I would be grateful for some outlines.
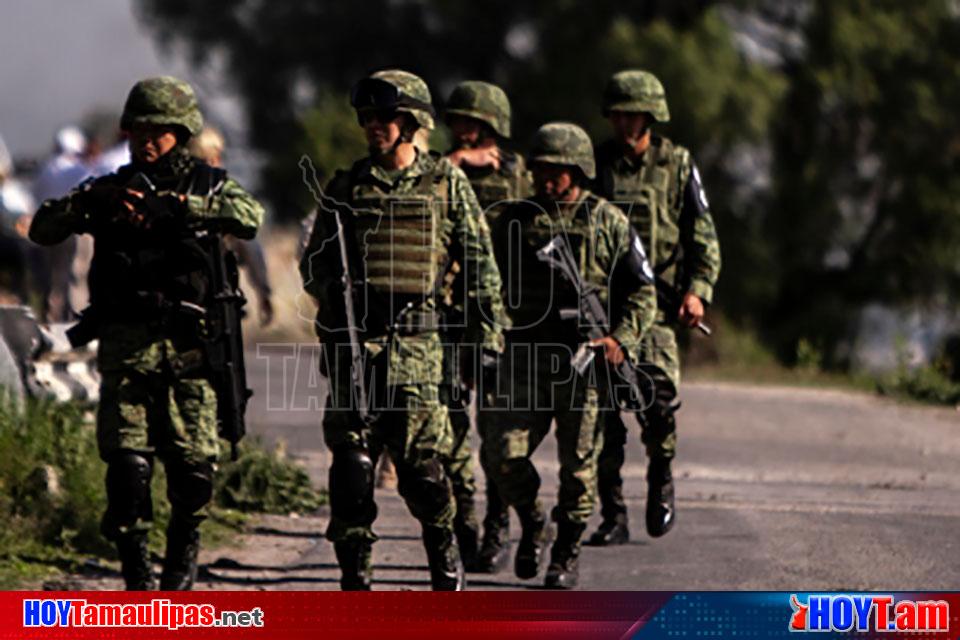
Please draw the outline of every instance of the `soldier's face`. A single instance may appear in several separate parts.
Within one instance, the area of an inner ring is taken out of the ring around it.
[[[483,132],[483,127],[481,122],[475,119],[458,115],[451,115],[448,119],[448,125],[455,142],[459,148],[471,148],[475,147],[480,143]]]
[[[564,201],[576,197],[576,183],[573,168],[561,165],[534,162],[531,168],[535,189],[538,195],[551,200]]]
[[[151,163],[156,161],[176,146],[177,142],[176,128],[165,125],[137,124],[129,130],[129,145],[132,156],[140,162]]]
[[[615,137],[626,146],[633,147],[643,138],[647,131],[649,123],[649,116],[645,113],[633,113],[617,111],[611,111],[608,116],[608,119],[611,124]]]
[[[379,155],[386,154],[394,148],[401,136],[404,119],[404,114],[393,111],[364,110],[357,115],[366,136],[369,150],[372,154]]]

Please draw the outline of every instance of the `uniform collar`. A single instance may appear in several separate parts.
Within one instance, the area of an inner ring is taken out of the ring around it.
[[[398,173],[384,169],[369,157],[365,160],[359,174],[360,179],[375,181],[389,187],[395,186],[404,180],[428,174],[434,165],[435,161],[428,152],[417,149],[413,163]]]

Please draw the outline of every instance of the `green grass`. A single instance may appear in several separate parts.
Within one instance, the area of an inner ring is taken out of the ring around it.
[[[683,376],[686,381],[726,381],[765,385],[776,385],[836,389],[880,394],[900,401],[952,406],[960,404],[960,385],[951,375],[956,366],[946,354],[927,367],[908,368],[903,361],[895,372],[885,375],[824,370],[822,366],[824,359],[819,349],[810,340],[801,340],[797,347],[796,366],[790,367],[784,365],[765,347],[752,331],[738,327],[717,316],[714,320],[716,331],[712,339],[696,335],[691,336]]]
[[[92,411],[79,405],[30,401],[21,409],[0,401],[0,493],[0,588],[8,589],[27,584],[34,585],[46,578],[77,571],[87,559],[115,560],[114,548],[100,535],[100,521],[106,502],[104,482],[106,466],[98,457]],[[221,462],[209,517],[201,527],[205,546],[220,546],[236,541],[251,512],[304,513],[315,510],[326,501],[325,492],[313,490],[304,470],[290,461],[280,449],[269,451],[258,441],[244,442],[238,462]],[[152,488],[155,511],[150,543],[153,551],[162,553],[163,535],[169,516],[163,465],[157,465]]]

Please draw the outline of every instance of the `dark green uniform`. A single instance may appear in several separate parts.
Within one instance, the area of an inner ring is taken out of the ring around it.
[[[706,305],[712,301],[713,288],[720,270],[720,250],[715,228],[699,173],[689,151],[665,138],[653,135],[648,149],[639,159],[633,160],[616,141],[607,141],[597,149],[597,190],[628,213],[631,223],[640,235],[658,278],[657,287],[672,294],[661,297],[656,322],[644,339],[639,357],[662,368],[678,389],[680,380],[680,363],[675,330],[677,313],[684,293],[693,293]],[[647,526],[652,535],[663,535],[673,524],[672,487],[668,465],[676,450],[676,425],[673,407],[656,403],[638,417],[642,427],[642,439],[651,462],[651,495],[648,499]],[[599,491],[605,525],[617,523],[626,531],[626,505],[623,498],[621,468],[624,462],[626,428],[618,412],[611,412],[606,419],[605,445],[600,457]],[[612,77],[604,97],[604,110],[648,113],[656,122],[666,122],[669,116],[662,86],[652,74],[640,71],[625,71]],[[654,490],[659,484],[665,487],[669,495]]]
[[[509,514],[490,476],[486,459],[481,448],[480,462],[487,480],[486,487],[487,509],[484,521],[483,547],[478,547],[479,529],[474,505],[475,485],[468,408],[472,394],[459,367],[480,368],[476,358],[456,358],[455,353],[461,340],[460,330],[453,328],[444,333],[445,353],[445,376],[439,392],[449,411],[453,437],[452,449],[447,467],[452,483],[457,504],[455,528],[465,566],[471,571],[492,572],[497,569],[498,556],[507,543],[509,532]],[[512,203],[532,194],[532,184],[522,156],[499,145],[510,138],[510,103],[504,91],[495,85],[480,81],[466,81],[456,85],[447,103],[445,115],[470,118],[481,124],[483,138],[496,140],[501,154],[499,167],[478,167],[463,163],[462,168],[471,185],[488,222],[492,224],[501,211]],[[484,418],[485,398],[481,397],[477,406],[478,414],[477,423],[482,438],[490,421]],[[462,278],[454,282],[451,303],[462,300]],[[455,319],[462,315],[462,310],[452,303],[447,309],[448,315]]]
[[[580,539],[596,500],[597,457],[602,443],[601,411],[610,405],[609,370],[601,355],[584,376],[574,372],[569,359],[584,340],[577,320],[561,318],[560,309],[578,309],[578,293],[535,255],[559,233],[574,254],[582,280],[597,287],[601,301],[611,307],[609,334],[629,353],[638,348],[640,338],[653,321],[656,307],[654,286],[645,272],[621,283],[612,299],[610,282],[630,264],[647,264],[641,245],[631,233],[629,222],[621,210],[583,188],[575,202],[551,202],[542,196],[508,207],[497,219],[492,231],[498,264],[512,265],[505,275],[507,310],[511,322],[494,402],[489,414],[492,433],[485,434],[483,445],[491,473],[503,498],[516,509],[524,530],[517,553],[515,571],[520,578],[535,577],[543,538],[543,517],[538,498],[540,476],[530,458],[555,421],[560,469],[558,501],[552,515],[558,531],[546,580],[547,587],[571,588],[576,582]],[[554,122],[539,129],[530,161],[579,169],[581,180],[594,178],[594,153],[588,137],[579,126]]]
[[[377,539],[371,528],[377,512],[373,496],[373,470],[377,456],[385,447],[396,464],[400,491],[413,515],[421,522],[434,588],[457,588],[458,551],[452,529],[455,507],[450,482],[444,467],[452,442],[448,412],[438,398],[442,374],[442,350],[437,299],[446,265],[453,259],[463,266],[469,299],[477,309],[470,309],[464,339],[495,351],[502,348],[499,328],[478,311],[499,296],[500,282],[489,241],[489,230],[464,174],[445,160],[420,151],[411,167],[389,173],[368,158],[360,161],[349,170],[335,175],[326,194],[340,203],[354,257],[362,257],[363,288],[357,321],[371,382],[371,393],[377,420],[366,424],[356,412],[341,276],[342,271],[334,212],[321,208],[300,266],[305,288],[319,303],[317,326],[325,353],[323,361],[332,386],[323,421],[324,437],[334,456],[330,473],[331,519],[326,535],[334,544],[343,574],[344,589],[370,588],[370,544]],[[420,96],[419,104],[429,104],[429,94],[423,81],[403,71],[384,71],[372,76],[400,87],[402,94]]]
[[[165,589],[190,588],[196,571],[197,527],[211,495],[213,468],[218,455],[217,398],[205,374],[200,334],[204,324],[182,305],[204,305],[208,281],[190,240],[183,239],[186,227],[226,233],[252,239],[263,218],[262,206],[223,172],[193,159],[182,142],[201,125],[193,93],[188,84],[169,78],[155,78],[139,82],[130,93],[122,124],[125,128],[138,123],[175,125],[182,128],[178,145],[153,163],[134,162],[113,173],[82,185],[63,198],[45,201],[32,221],[30,238],[43,245],[57,244],[72,234],[92,233],[96,242],[90,273],[91,306],[85,314],[84,325],[92,327],[99,341],[98,366],[102,376],[97,432],[100,455],[107,464],[108,507],[103,523],[104,534],[118,544],[128,589],[147,589],[153,582],[144,544],[151,525],[150,481],[154,456],[166,466],[172,512],[167,543],[167,559],[160,587]],[[169,216],[146,228],[126,221],[120,201],[102,195],[126,187],[138,173],[153,182]]]
[[[454,331],[445,336],[444,341],[448,348],[444,361],[447,369],[441,391],[449,410],[453,441],[448,467],[457,503],[457,529],[459,541],[473,540],[473,554],[461,548],[470,569],[482,569],[471,556],[477,552],[475,539],[478,526],[474,504],[475,485],[470,438],[470,417],[467,410],[470,399],[470,390],[463,384],[455,384],[463,377],[451,364],[458,362],[449,350],[455,348],[461,341],[458,333]],[[493,224],[500,212],[512,202],[529,196],[532,190],[529,174],[525,168],[522,156],[511,151],[504,151],[500,169],[463,167],[466,174],[489,223]],[[502,530],[498,535],[506,535],[509,519],[506,506],[501,500],[493,482],[487,480],[487,510],[484,522],[484,533]],[[479,398],[477,424],[482,439],[491,422],[485,415],[486,401]],[[488,464],[481,448],[480,460],[485,476],[489,478]],[[477,367],[475,361],[467,365]]]

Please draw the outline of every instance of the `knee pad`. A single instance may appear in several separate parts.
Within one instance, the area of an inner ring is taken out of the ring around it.
[[[440,459],[436,457],[426,457],[414,463],[405,463],[398,466],[398,491],[407,503],[413,515],[419,520],[430,520],[450,505],[452,494],[451,484]]]
[[[170,464],[166,466],[167,476],[167,496],[170,501],[173,514],[182,517],[193,516],[205,506],[211,500],[213,493],[213,467],[209,464]]]
[[[679,405],[672,403],[661,403],[657,402],[650,406],[642,415],[642,440],[645,444],[661,442],[676,431],[675,413]]]
[[[104,535],[111,540],[115,540],[119,534],[135,526],[139,521],[148,522],[152,519],[152,504],[150,487],[153,468],[151,460],[141,454],[130,451],[121,450],[112,456],[108,463],[106,482],[108,505],[101,527]]]
[[[333,462],[329,471],[329,488],[331,513],[348,522],[362,520],[372,500],[374,481],[374,464],[367,450],[352,447],[335,449],[333,453]]]

